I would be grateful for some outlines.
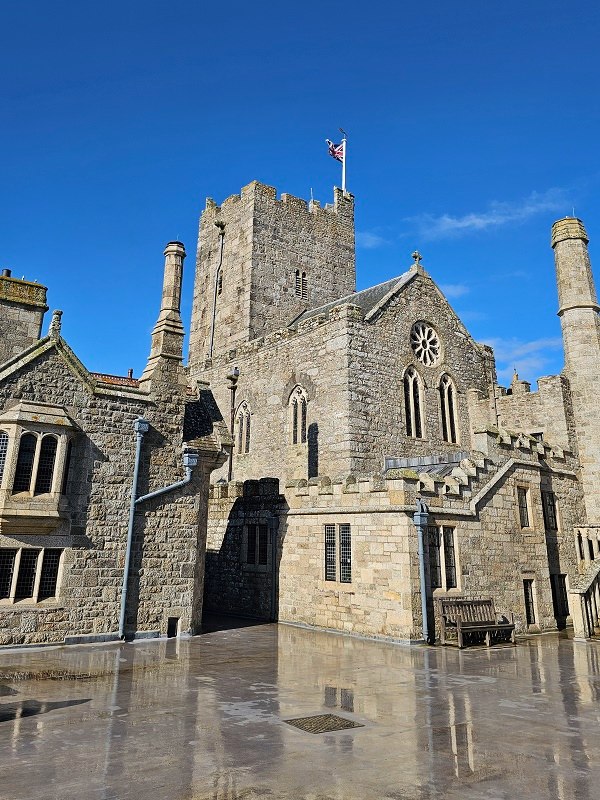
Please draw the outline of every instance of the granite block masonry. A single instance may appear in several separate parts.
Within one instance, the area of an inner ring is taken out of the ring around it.
[[[38,339],[15,327],[16,354],[0,365],[0,644],[23,644],[115,638],[117,634],[135,450],[134,420],[144,418],[150,426],[144,437],[136,497],[183,479],[183,450],[191,447],[200,457],[188,485],[139,505],[135,513],[125,621],[126,637],[194,633],[200,629],[209,472],[224,461],[229,438],[221,419],[212,417],[215,407],[205,386],[189,389],[181,359],[184,332],[178,315],[184,248],[179,242],[166,247],[163,297],[148,364],[141,379],[88,372],[61,336],[61,312],[54,312],[48,335]],[[0,305],[3,319],[13,313],[13,301]],[[46,288],[36,287],[38,308]],[[23,294],[32,286],[25,282]]]

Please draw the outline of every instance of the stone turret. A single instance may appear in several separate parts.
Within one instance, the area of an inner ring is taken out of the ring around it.
[[[47,288],[40,284],[12,277],[10,270],[4,269],[0,277],[0,364],[12,357],[36,342],[40,337],[44,314],[48,309],[46,302],[46,296]]]
[[[593,525],[600,524],[600,324],[598,301],[587,247],[589,239],[583,224],[579,219],[568,217],[553,223],[551,244],[554,250],[559,302],[559,315],[561,322],[565,354],[564,374],[568,378],[571,393],[576,442],[579,456],[588,522]]]
[[[181,242],[174,241],[167,244],[164,252],[165,260],[161,306],[158,319],[152,332],[151,350],[147,365],[140,379],[140,383],[150,380],[159,364],[165,367],[165,360],[173,365],[181,365],[183,352],[184,329],[181,319],[180,310],[183,264],[186,254],[184,246]]]

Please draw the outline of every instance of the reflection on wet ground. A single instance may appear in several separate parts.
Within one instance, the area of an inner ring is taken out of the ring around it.
[[[455,649],[404,647],[285,626],[248,624],[228,630],[220,622],[195,639],[0,652],[0,798],[8,800],[125,800],[130,798],[156,800],[426,800],[437,798],[488,800],[521,797],[596,800],[600,783],[600,643],[576,643],[563,635],[545,635],[521,641],[517,647]],[[286,724],[285,720],[329,713],[360,723],[360,727],[315,735]]]

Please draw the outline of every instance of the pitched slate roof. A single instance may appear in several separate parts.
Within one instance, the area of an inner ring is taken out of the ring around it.
[[[393,278],[385,282],[351,294],[319,307],[307,310],[300,316],[296,318],[290,326],[291,327],[312,317],[327,313],[330,309],[343,304],[350,303],[361,308],[365,314],[374,309],[376,305],[384,299],[391,292],[404,286],[409,280],[413,276],[414,272],[408,271],[401,275]]]

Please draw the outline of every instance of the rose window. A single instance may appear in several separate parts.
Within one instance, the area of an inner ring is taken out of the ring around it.
[[[432,366],[438,361],[440,353],[440,341],[436,332],[431,326],[424,322],[417,322],[412,326],[410,337],[412,349],[419,361],[426,366]]]

